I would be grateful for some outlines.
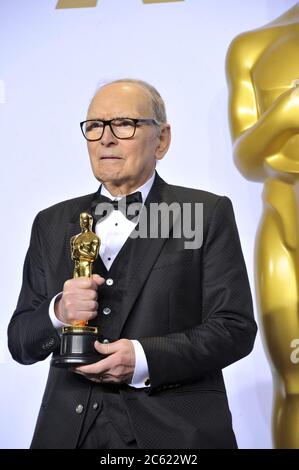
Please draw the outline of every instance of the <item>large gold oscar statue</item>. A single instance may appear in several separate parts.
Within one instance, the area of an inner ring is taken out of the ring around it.
[[[263,27],[240,35],[231,43],[227,56],[227,72],[230,94],[230,116],[231,132],[234,143],[234,159],[239,170],[248,180],[264,182],[264,190],[263,194],[264,208],[256,240],[256,281],[257,299],[265,342],[273,374],[274,390],[273,419],[272,418],[274,446],[278,448],[299,448],[299,365],[291,361],[291,341],[299,337],[299,1],[296,5],[279,18]]]

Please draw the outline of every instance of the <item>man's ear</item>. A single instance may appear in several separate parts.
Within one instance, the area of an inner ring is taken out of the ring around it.
[[[171,128],[169,124],[162,124],[161,126],[158,145],[157,146],[155,156],[157,160],[161,160],[164,156],[166,153],[170,145],[171,139]]]

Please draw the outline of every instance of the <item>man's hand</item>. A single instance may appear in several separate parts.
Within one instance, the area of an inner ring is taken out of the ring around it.
[[[68,324],[73,325],[81,321],[89,321],[95,317],[96,317],[98,308],[97,293],[98,286],[102,285],[106,280],[97,274],[95,274],[90,277],[81,277],[70,279],[65,282],[61,299],[53,305],[56,317],[62,322]]]
[[[103,359],[95,363],[75,368],[74,372],[84,375],[87,378],[93,381],[101,383],[130,383],[132,379],[135,367],[135,350],[132,341],[126,339],[122,339],[112,343],[104,344],[97,341],[95,343],[95,349],[101,354],[107,356]]]

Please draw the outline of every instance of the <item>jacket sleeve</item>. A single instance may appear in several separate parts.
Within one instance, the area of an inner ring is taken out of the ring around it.
[[[30,243],[24,263],[22,286],[16,308],[8,327],[8,346],[13,358],[17,361],[23,364],[30,364],[44,359],[50,355],[60,344],[60,338],[49,317],[49,306],[52,299],[48,299],[46,278],[43,260],[47,253],[43,253],[42,246],[40,239],[39,216],[38,214],[34,221],[32,229]]]
[[[206,374],[223,368],[249,354],[253,347],[257,329],[253,314],[252,300],[249,283],[231,202],[227,197],[222,197],[217,200],[209,222],[202,248],[203,252],[202,261],[202,292],[202,305],[198,305],[199,317],[204,320],[193,328],[189,330],[158,337],[138,338],[143,347],[147,358],[149,369],[151,388],[162,387],[168,384],[181,384],[199,380]]]

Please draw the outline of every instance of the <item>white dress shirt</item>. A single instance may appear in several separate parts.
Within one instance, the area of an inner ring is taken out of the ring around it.
[[[98,221],[95,227],[95,231],[101,240],[99,254],[108,271],[116,257],[129,236],[136,226],[138,222],[138,217],[134,222],[126,218],[120,210],[112,210],[108,216]],[[147,360],[142,345],[136,340],[131,340],[133,344],[135,352],[135,367],[132,381],[130,385],[139,388],[148,386],[145,382],[149,377]],[[60,299],[62,294],[60,293],[51,300],[49,311],[50,318],[54,327],[58,329],[66,325],[58,320],[54,311],[54,303]],[[153,184],[155,176],[155,171],[152,176],[140,187],[133,192],[140,191],[142,194],[142,203],[143,205]],[[104,185],[101,185],[101,194],[113,200],[122,198],[123,196],[116,197],[111,195]]]

